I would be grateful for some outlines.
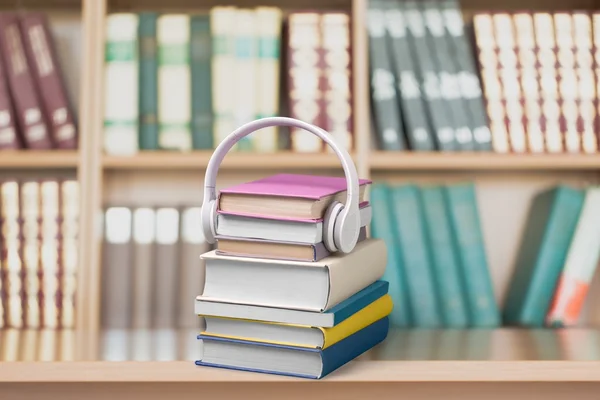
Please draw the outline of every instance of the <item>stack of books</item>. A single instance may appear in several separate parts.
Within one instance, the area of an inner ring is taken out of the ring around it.
[[[219,191],[216,249],[202,255],[206,265],[204,291],[195,301],[195,312],[205,320],[205,326],[200,336],[202,350],[198,365],[319,379],[370,349],[385,339],[389,325],[388,317],[393,307],[388,291],[388,282],[381,280],[386,266],[386,248],[383,240],[366,238],[366,217],[361,219],[362,224],[359,241],[352,252],[331,254],[323,244],[322,232],[324,215],[331,201],[344,201],[346,194],[345,178],[280,174]],[[370,181],[360,180],[361,214],[366,214],[365,190]]]

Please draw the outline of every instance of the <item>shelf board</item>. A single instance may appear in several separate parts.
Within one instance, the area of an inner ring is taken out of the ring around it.
[[[52,168],[76,168],[78,164],[78,160],[79,156],[77,151],[73,150],[58,150],[36,151],[32,150],[16,151],[8,151],[2,150],[0,153],[0,169],[29,169]]]
[[[289,152],[267,153],[256,153],[230,152],[224,159],[220,169],[264,169],[268,170],[289,169],[319,169],[342,168],[341,164],[336,155],[327,153],[295,153]],[[104,169],[115,170],[159,170],[175,169],[179,170],[188,169],[205,169],[212,155],[212,151],[195,151],[190,153],[167,152],[142,152],[132,156],[111,156],[105,155],[102,160]]]
[[[600,154],[509,154],[487,153],[447,153],[393,152],[377,151],[370,154],[371,170],[376,172],[395,171],[449,171],[453,170],[470,171],[505,171],[518,170],[531,171],[562,170],[600,170]]]

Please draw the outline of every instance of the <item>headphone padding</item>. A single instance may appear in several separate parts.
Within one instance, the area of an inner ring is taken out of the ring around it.
[[[215,243],[216,239],[216,200],[212,200],[207,203],[203,204],[202,209],[201,218],[201,222],[202,228],[206,241],[210,244]]]
[[[338,216],[343,208],[343,204],[337,201],[333,201],[329,206],[326,211],[323,222],[323,233],[322,235],[325,246],[329,252],[333,253],[338,251],[337,245],[334,238],[335,226]]]

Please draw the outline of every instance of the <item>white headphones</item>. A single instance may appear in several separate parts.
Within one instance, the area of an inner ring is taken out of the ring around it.
[[[230,134],[218,145],[209,161],[206,171],[201,219],[203,232],[208,243],[215,243],[216,239],[217,198],[216,191],[216,177],[219,166],[229,150],[242,138],[262,128],[274,126],[288,126],[303,129],[316,135],[326,142],[333,150],[341,161],[345,174],[347,186],[347,195],[345,205],[335,200],[327,209],[323,223],[323,240],[326,247],[330,252],[339,251],[347,254],[353,250],[357,242],[361,226],[365,225],[370,221],[371,211],[369,204],[365,213],[367,219],[366,223],[362,223],[359,208],[359,179],[354,163],[346,150],[340,147],[327,132],[320,128],[293,118],[279,117],[270,117],[255,120],[240,127]]]

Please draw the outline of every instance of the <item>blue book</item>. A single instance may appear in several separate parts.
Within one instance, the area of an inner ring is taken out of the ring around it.
[[[473,327],[497,327],[500,323],[500,315],[494,294],[480,222],[475,187],[473,183],[466,183],[452,185],[445,188],[445,197],[456,248],[460,263],[461,276],[469,313],[469,325]]]
[[[195,301],[195,313],[198,315],[233,318],[311,326],[316,327],[333,327],[388,293],[389,285],[387,281],[380,280],[375,282],[333,307],[321,313],[308,311],[231,303],[204,300],[198,296]]]
[[[420,196],[424,211],[425,223],[436,287],[440,298],[440,303],[444,326],[450,328],[463,328],[468,326],[469,320],[465,297],[460,278],[460,266],[453,242],[453,235],[447,211],[445,205],[443,189],[440,185],[439,186],[421,187]]]
[[[390,188],[384,184],[374,184],[371,189],[370,200],[373,212],[372,216],[371,229],[372,237],[381,239],[385,241],[387,252],[387,265],[382,279],[389,282],[389,293],[393,301],[394,305],[390,318],[390,325],[394,327],[406,327],[410,326],[411,320],[408,293],[406,286],[406,277],[401,263],[398,244],[398,240],[394,224],[393,209],[390,194]]]
[[[248,341],[218,337],[199,335],[198,339],[203,340],[203,353],[201,359],[196,361],[196,365],[297,377],[315,379],[320,379],[377,345],[386,338],[389,328],[389,318],[385,317],[337,343],[323,350],[310,348],[305,348]]]
[[[402,264],[405,273],[413,326],[423,328],[436,328],[443,326],[437,290],[430,260],[422,207],[419,200],[419,188],[415,185],[404,185],[392,189],[392,199],[394,207],[395,225],[398,238]]]

